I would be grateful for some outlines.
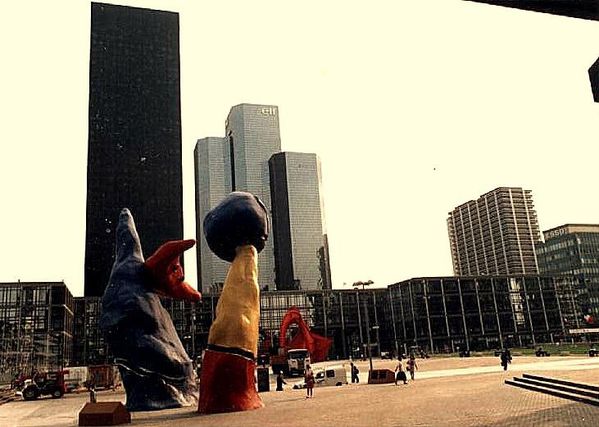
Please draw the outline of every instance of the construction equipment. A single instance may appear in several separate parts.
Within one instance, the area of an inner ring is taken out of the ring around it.
[[[34,400],[41,396],[48,395],[52,396],[52,398],[61,398],[66,392],[66,386],[64,381],[64,377],[68,372],[68,370],[62,370],[58,371],[53,371],[42,373],[35,373],[32,378],[25,379],[22,390],[18,393],[22,395],[25,400]]]

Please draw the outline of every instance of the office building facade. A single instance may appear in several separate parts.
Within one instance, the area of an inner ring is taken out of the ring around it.
[[[576,299],[581,283],[572,275],[544,276],[489,276],[434,277],[415,278],[377,289],[264,291],[260,296],[259,353],[275,353],[283,318],[291,307],[297,308],[311,331],[332,340],[328,360],[367,357],[369,342],[371,355],[408,353],[413,345],[434,353],[448,353],[462,350],[481,351],[505,346],[516,347],[585,339],[576,331],[587,331]],[[73,298],[64,283],[18,283],[0,283],[0,367],[7,381],[18,372],[110,363],[114,361],[98,327],[102,310],[100,297]],[[214,319],[220,293],[208,294],[198,303],[166,299],[162,301],[189,356],[195,359],[207,348],[210,327]],[[287,330],[288,340],[298,329],[292,327]]]
[[[368,356],[368,342],[372,355],[408,353],[413,345],[434,353],[449,353],[464,350],[476,351],[491,350],[502,346],[517,347],[556,342],[568,342],[572,339],[579,340],[582,336],[570,333],[584,327],[576,297],[580,284],[573,276],[554,276],[527,275],[520,276],[425,277],[412,279],[393,284],[385,288],[344,290],[281,290],[260,292],[259,354],[276,353],[282,319],[291,307],[297,308],[311,331],[331,339],[332,343],[328,356],[329,360]],[[195,305],[184,303],[183,314],[172,314],[175,326],[186,346],[192,346],[197,356],[206,347],[210,326],[214,318],[219,294],[211,294]],[[196,320],[193,324],[194,340],[190,343],[190,315]],[[290,338],[296,331],[291,327],[287,332]]]
[[[539,226],[533,202],[531,191],[513,187],[500,187],[455,208],[449,215],[447,222],[454,274],[458,276],[463,275],[509,275],[538,274],[536,251],[536,245],[540,240]]]
[[[12,282],[0,284],[0,378],[10,381],[18,373],[30,373],[35,369],[41,370],[56,369],[72,364],[73,342],[73,296],[63,282]]]
[[[393,325],[388,289],[383,288],[362,290],[328,290],[288,291],[265,292],[261,294],[261,308],[259,353],[273,353],[273,347],[267,347],[273,343],[276,351],[282,320],[286,313],[293,306],[300,311],[302,318],[311,331],[332,340],[328,356],[329,360],[366,357],[368,353],[367,346],[370,341],[371,356],[378,356],[393,349],[395,345],[391,325]],[[287,332],[287,340],[296,332],[291,328]]]
[[[198,140],[194,151],[196,222],[197,248],[196,246],[198,287],[204,293],[217,293],[222,289],[230,263],[220,259],[210,250],[204,237],[203,221],[208,212],[218,204],[227,195],[232,191],[232,183],[230,145],[228,139],[220,137],[209,137]]]
[[[388,288],[394,315],[394,329],[399,343],[417,345],[435,353],[455,352],[463,350],[474,351],[507,347],[520,347],[562,341],[570,336],[570,331],[581,327],[576,297],[578,282],[573,276],[556,277],[533,275],[522,276],[434,277],[412,279],[391,285]]]
[[[232,107],[226,121],[225,131],[227,140],[230,145],[230,154],[232,169],[231,179],[233,191],[247,191],[259,197],[264,203],[268,210],[270,217],[272,214],[271,193],[269,167],[269,160],[272,155],[281,151],[281,144],[278,107],[273,105],[241,104]],[[258,283],[262,289],[275,289],[275,266],[273,246],[273,230],[271,230],[270,236],[259,256],[259,272]]]
[[[581,294],[577,295],[585,323],[599,326],[598,317],[599,319],[599,224],[565,224],[543,232],[544,240],[537,245],[537,252],[539,269],[542,274],[557,275],[570,275],[576,277],[583,285]]]
[[[330,289],[331,285],[329,259],[321,188],[322,184],[320,159],[314,154],[308,153],[282,152],[272,156],[269,162],[272,203],[272,224],[275,231],[274,236],[275,281],[277,290],[299,290]]]
[[[112,362],[112,357],[103,333],[100,328],[99,323],[102,311],[102,297],[74,297],[74,330],[73,353],[73,366],[79,366],[98,365]]]
[[[84,292],[86,296],[102,296],[107,284],[115,253],[115,233],[120,209],[128,207],[134,216],[144,252],[147,257],[165,241],[183,238],[180,98],[179,21],[177,13],[97,3],[91,3],[91,29],[87,195],[85,268]]]

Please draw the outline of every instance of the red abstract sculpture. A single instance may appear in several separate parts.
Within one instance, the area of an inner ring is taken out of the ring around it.
[[[326,360],[332,341],[332,340],[310,331],[308,326],[304,321],[298,308],[294,306],[289,308],[282,320],[281,325],[279,339],[279,347],[290,349],[304,348],[310,351],[311,362],[320,362]],[[299,330],[297,334],[287,342],[286,337],[287,329],[293,324],[298,324]]]

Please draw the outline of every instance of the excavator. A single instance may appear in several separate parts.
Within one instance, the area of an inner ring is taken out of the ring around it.
[[[307,364],[326,360],[332,341],[331,339],[322,336],[311,331],[301,316],[300,310],[296,307],[292,306],[288,310],[282,320],[279,333],[279,345],[277,353],[270,356],[270,363],[274,374],[282,373],[286,376],[297,374],[298,375],[303,375]],[[287,339],[287,331],[291,325],[297,325],[298,329],[297,333],[289,339]]]

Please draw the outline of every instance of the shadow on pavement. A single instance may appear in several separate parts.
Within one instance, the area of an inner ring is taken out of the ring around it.
[[[296,401],[306,400],[305,394],[300,396],[298,396],[290,398],[273,400],[269,402],[269,406],[273,406],[279,403],[293,402]]]
[[[174,412],[170,410],[165,410],[161,413],[152,411],[148,412],[132,413],[133,417],[132,422],[134,424],[155,424],[164,421],[168,424],[174,422],[176,425],[176,420],[181,420],[193,418],[200,418],[201,416],[197,411],[197,406],[195,407],[189,407],[187,411],[183,412]]]
[[[499,422],[491,424],[484,424],[484,426],[492,427],[539,426],[564,426],[573,427],[584,426],[586,427],[599,425],[599,407],[581,403],[573,403],[568,405],[541,410],[521,416],[513,416]]]

